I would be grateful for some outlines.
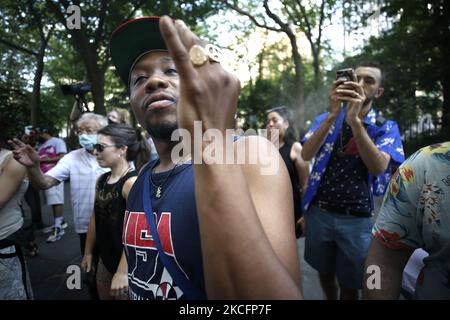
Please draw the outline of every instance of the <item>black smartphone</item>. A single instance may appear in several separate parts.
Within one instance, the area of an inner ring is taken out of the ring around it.
[[[349,81],[353,81],[353,76],[354,72],[353,68],[348,68],[344,69],[341,69],[336,72],[336,80],[342,80]]]

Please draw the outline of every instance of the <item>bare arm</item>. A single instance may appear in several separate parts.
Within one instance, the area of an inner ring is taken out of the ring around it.
[[[70,121],[73,127],[75,128],[77,120],[79,119],[82,113],[81,109],[80,111],[80,105],[79,107],[78,101],[75,101],[73,105],[72,110],[70,116]]]
[[[13,147],[13,153],[15,160],[27,168],[28,177],[33,185],[42,190],[48,189],[61,183],[58,180],[43,173],[40,168],[40,161],[38,153],[29,145],[25,144],[21,141],[17,139],[14,139],[7,142]]]
[[[358,122],[351,126],[351,127],[355,141],[357,145],[359,155],[370,172],[373,176],[377,176],[383,173],[387,170],[391,157],[386,153],[378,149],[370,138],[361,122]]]
[[[128,265],[126,257],[125,251],[123,251],[121,257],[118,267],[113,277],[111,284],[110,295],[118,298],[124,296],[123,292],[127,290],[128,286]],[[127,200],[129,192],[135,181],[136,181],[137,177],[131,177],[125,182],[122,191],[122,197]]]
[[[4,207],[6,204],[17,191],[19,188],[22,181],[25,177],[26,169],[12,157],[9,158],[3,167],[2,172],[0,175],[0,209]]]
[[[321,124],[318,129],[314,132],[304,144],[301,153],[303,160],[308,161],[315,157],[317,153],[320,149],[324,142],[331,128],[335,122],[338,116],[341,111],[341,102],[338,98],[337,92],[338,88],[344,81],[342,80],[338,80],[333,83],[329,97],[330,107],[330,111],[327,117]]]
[[[394,299],[398,299],[400,293],[403,271],[407,262],[413,251],[413,250],[390,249],[382,244],[377,240],[375,238],[372,242],[368,252],[368,256],[365,265],[365,271],[367,271],[368,266],[372,265],[379,266],[381,273],[381,289],[371,289],[367,288],[367,280],[371,273],[364,272],[365,276],[363,288],[363,299],[386,299],[390,300]]]
[[[311,161],[316,155],[319,150],[323,144],[330,130],[336,119],[336,118],[329,114],[325,121],[323,121],[319,127],[309,138],[304,144],[301,152],[302,158],[306,161]]]
[[[41,190],[45,190],[57,185],[60,183],[57,179],[54,179],[54,178],[44,174],[38,166],[38,168],[32,167],[33,168],[28,167],[27,170],[28,176],[32,184],[36,187]]]
[[[293,146],[291,154],[291,159],[294,161],[298,176],[301,189],[301,196],[305,194],[307,186],[307,184],[309,176],[309,162],[302,159],[302,147],[300,143],[296,142]]]
[[[276,175],[261,175],[261,165],[194,165],[195,175],[196,200],[199,218],[206,287],[209,299],[225,298],[240,299],[286,299],[301,298],[299,265],[294,230],[292,222],[293,214],[292,196],[285,196],[291,194],[289,177],[283,161],[272,145],[258,137],[256,143],[267,148],[273,148],[271,160],[279,169]],[[237,144],[237,152],[250,149],[244,147],[247,139],[242,139]],[[261,281],[268,278],[271,281]],[[261,159],[263,163],[269,163]]]
[[[84,254],[82,258],[81,265],[85,272],[89,272],[92,270],[93,254],[96,238],[95,212],[94,211],[91,215],[90,221],[89,223],[88,230],[85,243]]]
[[[88,230],[86,238],[85,249],[85,255],[88,254],[92,254],[93,252],[96,240],[96,224],[95,213],[94,211],[91,215],[90,221],[88,226]]]
[[[128,196],[131,189],[133,185],[137,178],[135,175],[134,177],[130,177],[124,184],[122,190],[122,196],[126,201],[128,198]]]

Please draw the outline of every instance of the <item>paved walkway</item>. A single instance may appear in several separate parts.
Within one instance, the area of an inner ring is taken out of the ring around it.
[[[33,291],[35,299],[61,300],[67,300],[90,299],[86,287],[81,281],[81,289],[68,290],[66,283],[68,277],[67,268],[71,265],[79,265],[81,261],[81,255],[78,235],[74,231],[72,211],[70,204],[70,196],[69,183],[65,183],[65,202],[63,210],[65,219],[69,225],[62,239],[54,243],[45,243],[48,235],[39,231],[35,233],[36,240],[39,250],[39,255],[35,257],[27,259]],[[52,225],[54,222],[50,206],[43,205],[43,221],[46,226]],[[28,207],[25,205],[26,218],[25,225],[29,225],[31,215]]]

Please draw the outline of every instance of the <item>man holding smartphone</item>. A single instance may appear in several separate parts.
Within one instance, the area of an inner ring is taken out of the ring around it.
[[[373,195],[382,195],[393,169],[404,161],[403,149],[398,127],[395,122],[385,120],[377,114],[373,106],[374,100],[383,94],[382,80],[383,74],[381,69],[376,63],[362,63],[355,69],[338,70],[337,79],[332,85],[329,97],[330,101],[330,111],[318,116],[303,140],[302,158],[306,161],[316,158],[308,183],[307,190],[302,203],[305,214],[305,260],[319,272],[321,284],[327,299],[337,299],[338,287],[341,299],[358,299],[358,290],[362,288],[364,263],[371,240],[371,217],[373,210]]]

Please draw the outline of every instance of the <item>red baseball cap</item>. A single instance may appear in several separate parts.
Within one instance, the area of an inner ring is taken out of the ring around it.
[[[160,17],[154,16],[150,16],[127,21],[116,28],[111,35],[109,45],[110,54],[114,65],[121,79],[128,88],[131,69],[136,61],[138,59],[144,54],[153,50],[167,50],[167,48],[160,32],[159,25],[159,21]]]

